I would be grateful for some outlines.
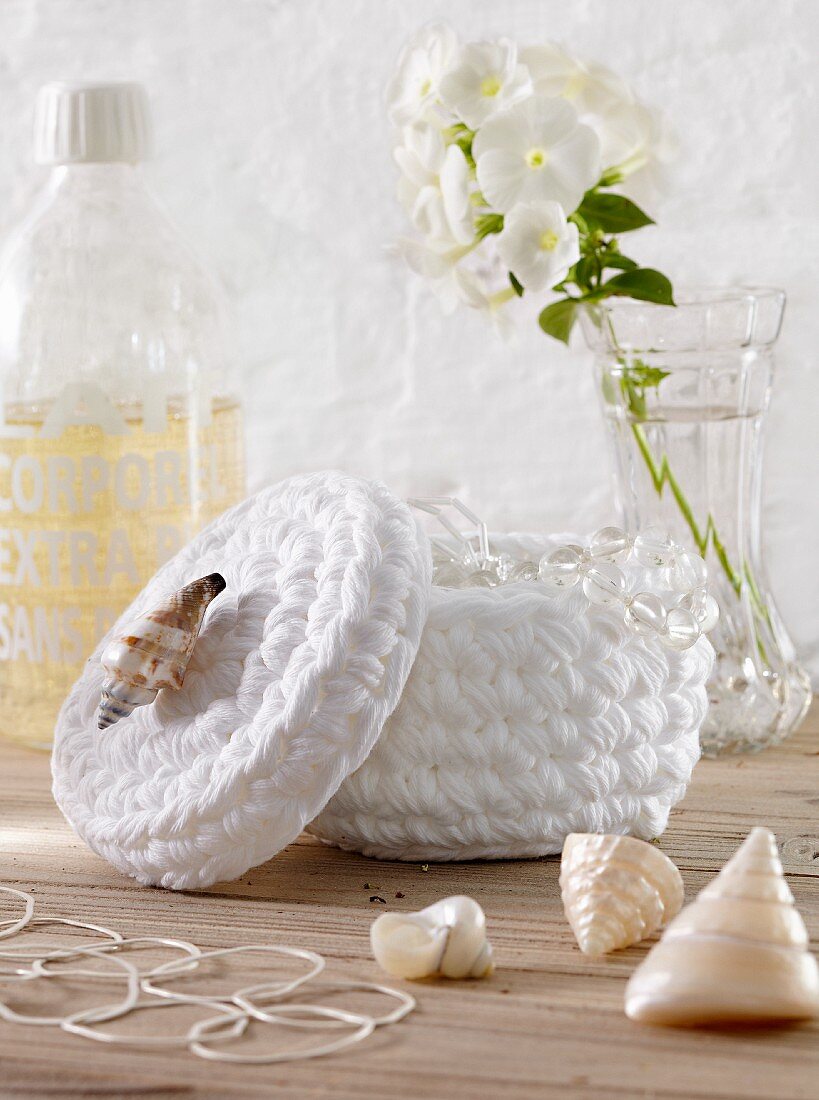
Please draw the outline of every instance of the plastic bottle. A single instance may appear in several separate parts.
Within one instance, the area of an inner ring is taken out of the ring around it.
[[[189,252],[144,184],[138,165],[150,149],[150,120],[145,90],[137,84],[76,85],[49,84],[40,91],[36,111],[35,160],[52,168],[45,186],[0,253],[0,735],[47,748],[61,701],[101,636],[156,569],[197,530],[244,494],[242,415],[219,291]]]

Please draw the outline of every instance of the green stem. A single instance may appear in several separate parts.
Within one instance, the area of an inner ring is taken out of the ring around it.
[[[667,455],[663,453],[659,462],[652,451],[644,430],[640,424],[632,422],[631,429],[639,450],[647,466],[655,491],[662,498],[664,488],[667,484],[690,531],[694,542],[701,556],[705,557],[709,546],[713,546],[715,554],[737,597],[741,598],[743,586],[742,574],[738,572],[731,562],[724,544],[717,530],[713,514],[709,511],[704,532],[696,520],[691,506],[670,466]],[[761,618],[771,628],[770,615],[749,567],[745,561],[743,570],[756,617]],[[765,664],[769,664],[764,644],[755,622],[755,639],[761,658]]]

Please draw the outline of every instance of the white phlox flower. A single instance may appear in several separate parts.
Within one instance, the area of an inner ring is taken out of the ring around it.
[[[503,229],[497,239],[498,252],[505,265],[527,290],[537,292],[560,282],[580,257],[578,228],[575,224],[568,222],[561,206],[557,202],[543,201],[516,205],[505,217]]]
[[[410,268],[426,280],[439,300],[444,313],[451,314],[460,303],[472,304],[478,290],[473,274],[458,266],[460,262],[469,252],[469,246],[458,245],[454,240],[420,240],[413,238],[401,238],[397,243],[398,250]]]
[[[606,167],[616,167],[625,180],[617,189],[639,202],[651,202],[668,189],[669,167],[678,156],[678,144],[676,135],[666,115],[658,110],[649,108],[639,103],[632,103],[611,111],[602,120],[608,132],[612,157]]]
[[[605,66],[596,62],[581,62],[552,42],[529,47],[521,50],[521,60],[529,70],[535,92],[549,96],[559,96],[570,101],[576,109],[581,120],[588,123],[587,116],[597,116],[620,104],[634,101],[633,93],[625,81]]]
[[[403,50],[399,58],[396,72],[388,85],[386,93],[389,116],[394,125],[402,126],[424,116],[439,100],[439,86],[442,77],[452,65],[458,50],[458,41],[454,31],[447,24],[439,23],[422,28]]]
[[[516,43],[501,38],[497,43],[477,43],[466,45],[460,50],[455,67],[442,78],[440,85],[440,94],[444,105],[473,130],[504,108],[532,92],[528,71],[519,63]]]
[[[478,131],[472,145],[480,189],[493,208],[505,214],[519,202],[553,200],[570,213],[577,208],[586,190],[593,186],[600,174],[600,142],[593,130],[579,123],[575,109],[564,99],[535,95],[488,120]]]
[[[461,304],[480,312],[487,317],[500,335],[507,337],[511,334],[512,322],[503,309],[510,297],[508,290],[491,293],[486,272],[469,266],[473,260],[472,247],[459,245],[454,241],[422,241],[412,238],[401,238],[397,245],[399,252],[412,270],[424,278],[438,299],[444,314],[450,314]]]
[[[677,147],[668,122],[662,114],[639,103],[627,83],[604,65],[594,62],[581,62],[553,43],[524,48],[521,52],[521,59],[529,70],[535,91],[543,94],[563,96],[574,105],[580,121],[593,129],[601,141],[601,169],[618,168],[625,178],[640,173],[640,186],[621,187],[622,192],[642,191],[648,198],[665,189],[665,168],[676,157]]]
[[[451,235],[460,244],[471,242],[474,236],[470,188],[469,168],[463,151],[456,145],[446,146],[440,131],[435,127],[425,123],[415,123],[404,128],[401,144],[394,151],[394,157],[402,173],[398,186],[398,196],[419,232],[434,239],[445,239]]]

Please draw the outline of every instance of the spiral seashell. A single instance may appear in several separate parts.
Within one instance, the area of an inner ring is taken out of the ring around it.
[[[597,956],[638,943],[680,912],[684,895],[682,879],[677,868],[666,855],[653,845],[632,837],[618,835],[572,834],[566,838],[561,859],[560,884],[565,913],[580,948],[585,954]]]
[[[438,975],[450,978],[481,978],[489,975],[493,969],[491,946],[486,938],[485,915],[479,904],[468,896],[451,896],[415,913],[385,913],[375,920],[371,927],[371,943],[375,959],[386,972],[395,977],[415,979]]]
[[[819,1014],[819,966],[808,948],[807,932],[784,877],[774,835],[766,828],[754,828],[720,873],[672,923],[633,974],[625,991],[625,1012],[631,1018],[645,1023],[672,1026],[694,1026],[770,1022],[809,1018]]]
[[[102,653],[101,665],[109,675],[104,683],[98,715],[98,728],[104,729],[130,714],[138,706],[152,703],[161,688],[180,689],[208,605],[226,586],[222,576],[215,572],[184,587],[130,625],[127,634],[111,641]]]

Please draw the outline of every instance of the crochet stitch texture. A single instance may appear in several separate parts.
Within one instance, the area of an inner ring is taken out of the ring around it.
[[[565,837],[572,832],[630,833],[648,841],[664,832],[670,809],[682,798],[700,752],[698,735],[707,707],[706,683],[714,652],[705,636],[686,652],[665,649],[656,639],[639,637],[624,623],[621,610],[589,605],[580,588],[552,595],[533,582],[490,589],[434,589],[419,652],[400,702],[365,763],[347,779],[308,831],[335,845],[384,859],[435,860],[540,856],[561,851]],[[527,551],[536,558],[544,549],[543,541],[514,536],[494,544],[519,556]],[[652,571],[626,570],[639,591],[650,587]]]
[[[61,709],[52,761],[54,798],[76,831],[91,848],[140,882],[180,889],[205,887],[265,861],[298,836],[349,773],[362,763],[398,700],[416,652],[427,609],[431,569],[429,547],[408,507],[380,484],[334,473],[294,478],[257,494],[220,517],[161,569],[107,636],[121,634],[129,621],[193,579],[218,570],[228,587],[209,609],[181,690],[166,692],[105,732],[97,730],[95,715],[104,676],[98,658],[108,639],[103,640]]]

